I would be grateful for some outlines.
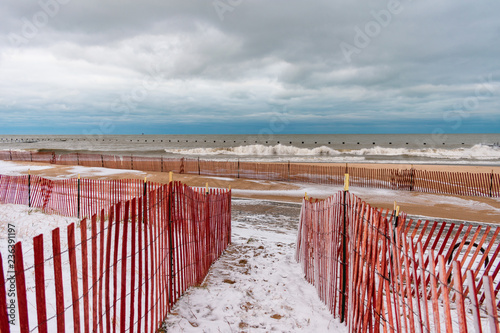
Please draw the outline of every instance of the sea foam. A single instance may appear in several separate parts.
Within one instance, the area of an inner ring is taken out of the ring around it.
[[[337,150],[324,146],[313,148],[302,148],[280,144],[272,146],[268,146],[257,144],[243,146],[220,148],[204,148],[182,149],[165,149],[166,152],[175,154],[190,155],[224,155],[247,156],[271,156],[288,157],[298,156],[321,157],[362,156],[391,156],[420,157],[432,159],[445,159],[458,160],[462,159],[473,160],[500,160],[500,148],[479,144],[469,148],[457,148],[453,149],[439,148],[422,148],[418,149],[398,148],[390,148],[377,146],[372,148],[352,149]]]

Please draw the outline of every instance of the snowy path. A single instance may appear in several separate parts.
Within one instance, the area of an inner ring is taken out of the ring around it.
[[[319,299],[313,286],[304,281],[301,266],[294,260],[297,227],[300,209],[300,205],[266,202],[262,201],[233,199],[233,242],[223,256],[213,265],[209,274],[201,286],[187,291],[174,307],[165,324],[166,331],[179,332],[314,332],[347,332],[347,328],[332,316],[326,307]]]

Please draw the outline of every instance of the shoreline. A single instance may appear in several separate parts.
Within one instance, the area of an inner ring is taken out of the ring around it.
[[[422,193],[421,192],[355,187],[351,186],[351,192],[361,198],[372,206],[392,210],[395,200],[401,206],[401,210],[411,216],[426,216],[438,219],[449,219],[500,224],[500,198],[477,197]],[[235,198],[244,198],[301,203],[306,191],[309,197],[323,199],[341,190],[343,186],[335,186],[249,179],[173,173],[173,180],[182,182],[195,187],[205,187],[207,182],[209,187],[216,188],[231,188]],[[169,172],[154,172],[75,166],[59,165],[31,162],[7,162],[0,165],[0,174],[9,174],[9,165],[13,171],[12,174],[28,174],[28,169],[32,168],[30,174],[53,179],[77,178],[80,173],[82,178],[111,180],[116,179],[143,179],[147,177],[148,182],[169,183]],[[462,172],[477,172],[481,170],[491,173],[493,169],[486,170],[474,167],[465,170],[461,169]],[[432,171],[451,171],[448,165],[435,166]],[[384,168],[385,164],[371,164],[370,168]],[[493,170],[500,173],[500,167]]]

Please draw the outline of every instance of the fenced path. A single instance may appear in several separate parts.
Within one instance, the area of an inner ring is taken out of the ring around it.
[[[339,333],[347,332],[347,328],[334,319],[328,309],[319,299],[313,286],[305,282],[300,265],[294,259],[295,243],[300,210],[300,205],[265,201],[232,198],[232,243],[221,257],[212,267],[206,279],[201,286],[189,289],[172,309],[172,315],[168,316],[164,328],[169,332],[335,332]]]
[[[231,240],[231,191],[211,189],[207,192],[203,189],[193,189],[176,181],[165,185],[140,184],[144,194],[124,202],[120,201],[81,221],[79,225],[71,224],[62,230],[55,228],[50,236],[42,235],[35,237],[32,244],[15,243],[9,250],[10,255],[5,259],[0,256],[0,268],[4,267],[2,260],[8,260],[7,271],[0,269],[0,332],[9,332],[11,328],[7,300],[9,296],[6,290],[15,284],[17,311],[15,315],[20,332],[51,332],[56,330],[60,332],[119,331],[154,332],[162,323],[171,307],[190,286],[201,283],[213,262],[220,256]],[[23,177],[1,177],[0,182],[3,186],[0,202],[27,203],[29,189]],[[51,213],[70,214],[77,211],[67,209],[67,202],[75,199],[75,188],[69,189],[63,185],[56,196],[61,204],[52,206]],[[40,197],[54,199],[54,187],[40,185]],[[30,247],[34,253],[34,262],[27,262],[23,259],[24,247]],[[86,193],[99,193],[100,181],[88,181],[89,186],[95,189]],[[31,203],[47,210],[46,199]],[[130,181],[121,182],[121,189],[130,190]],[[55,304],[47,304],[48,297],[54,299]]]
[[[489,197],[500,197],[500,173],[478,173],[418,170],[413,168],[405,169],[399,167],[375,169],[345,165],[326,165],[291,163],[277,163],[234,161],[220,161],[182,158],[178,159],[172,159],[153,157],[126,156],[87,154],[78,153],[61,155],[49,152],[0,151],[0,160],[40,162],[64,165],[76,165],[145,171],[166,172],[171,171],[176,173],[241,178],[334,185],[343,185],[345,172],[351,175],[351,187],[364,187],[413,191],[428,193]]]
[[[500,280],[498,273],[500,269],[500,250],[499,227],[481,225],[409,220],[403,212],[377,210],[345,190],[325,200],[303,200],[297,245],[297,260],[302,263],[307,280],[316,286],[318,294],[335,316],[345,323],[351,332],[381,331],[400,332],[441,332],[465,332],[469,330],[499,332],[500,328],[498,319]]]

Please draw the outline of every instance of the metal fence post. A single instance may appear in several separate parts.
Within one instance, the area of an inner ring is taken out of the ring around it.
[[[169,173],[168,194],[167,192],[168,198],[168,228],[169,250],[170,277],[169,300],[170,307],[174,302],[173,294],[175,289],[174,270],[174,262],[173,253],[174,249],[173,242],[173,235],[172,230],[173,226],[172,213],[172,201],[173,191],[172,172]]]
[[[143,196],[144,200],[147,200],[147,177],[145,177],[144,180],[143,192]],[[146,216],[145,213],[144,211],[144,216]]]
[[[414,170],[413,165],[411,165],[410,174],[410,191],[413,191],[414,185]]]
[[[28,207],[31,207],[31,178],[30,169],[28,169]]]
[[[80,191],[80,174],[78,174],[77,187],[77,217],[80,218],[80,207],[81,209],[80,202],[81,198]]]
[[[345,319],[346,296],[347,282],[346,284],[347,272],[346,256],[347,250],[347,229],[346,231],[347,219],[347,196],[349,189],[349,174],[346,172],[344,181],[343,202],[343,219],[342,242],[342,290],[341,311],[341,315],[340,322],[343,323]]]
[[[494,175],[493,170],[492,171],[490,181],[490,186],[489,197],[492,197],[493,181]]]

